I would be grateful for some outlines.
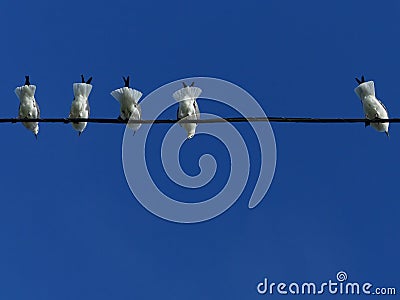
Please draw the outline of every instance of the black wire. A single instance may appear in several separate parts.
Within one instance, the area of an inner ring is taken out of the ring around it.
[[[400,118],[378,119],[371,120],[362,118],[317,118],[295,117],[247,117],[249,118],[241,117],[236,118],[221,118],[197,120],[177,120],[167,119],[145,120],[130,120],[129,123],[134,124],[171,124],[179,122],[182,123],[223,123],[230,122],[228,123],[249,122],[267,122],[290,123],[387,123],[400,123]],[[18,123],[25,122],[32,123],[30,122],[51,123],[65,123],[65,124],[82,122],[108,124],[127,124],[128,120],[125,121],[117,119],[99,118],[80,119],[58,118],[25,119],[11,118],[0,118],[0,123]]]

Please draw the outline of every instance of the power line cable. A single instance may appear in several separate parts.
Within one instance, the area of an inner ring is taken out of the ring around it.
[[[322,118],[300,117],[229,117],[227,118],[201,119],[202,120],[179,120],[167,119],[145,120],[129,120],[129,123],[134,124],[164,124],[185,123],[240,123],[263,122],[290,123],[388,123],[400,123],[400,118],[380,119],[375,119],[371,120],[363,118]],[[46,123],[63,123],[65,124],[82,122],[106,124],[127,124],[128,120],[124,121],[124,120],[105,118],[91,118],[87,119],[77,118],[73,119],[67,118],[50,118],[30,119],[8,118],[0,118],[0,123],[18,123],[25,122],[29,123],[33,122]]]

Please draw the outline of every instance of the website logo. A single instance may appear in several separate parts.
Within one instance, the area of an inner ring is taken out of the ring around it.
[[[330,279],[327,281],[319,283],[313,282],[273,282],[266,278],[257,284],[257,292],[261,295],[325,295],[327,294],[336,295],[396,295],[397,291],[395,287],[378,287],[369,282],[359,282],[349,281],[347,273],[343,271],[341,271],[336,274],[336,279]]]

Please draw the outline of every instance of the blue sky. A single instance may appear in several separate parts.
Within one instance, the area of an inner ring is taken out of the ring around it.
[[[69,124],[41,124],[38,142],[21,124],[1,124],[2,140],[2,181],[0,195],[0,299],[233,299],[284,298],[290,296],[258,295],[255,286],[265,277],[276,282],[326,281],[335,278],[337,271],[345,270],[352,281],[371,282],[376,286],[399,286],[399,251],[398,150],[400,146],[398,124],[390,125],[390,138],[360,124],[272,124],[276,139],[278,160],[275,177],[265,199],[255,210],[246,207],[255,181],[251,179],[242,196],[227,212],[215,219],[203,223],[186,225],[169,222],[152,215],[135,200],[125,180],[121,157],[123,126],[90,124],[80,138]],[[17,116],[18,100],[13,91],[28,73],[37,88],[36,96],[44,117],[67,117],[72,98],[72,83],[78,80],[81,73],[93,77],[93,91],[90,97],[92,117],[118,117],[120,107],[108,93],[122,84],[121,76],[131,75],[133,85],[146,95],[163,84],[186,77],[205,76],[221,78],[239,85],[252,94],[269,116],[342,117],[363,117],[361,103],[353,91],[356,85],[354,77],[363,75],[375,81],[378,96],[394,118],[400,115],[398,88],[400,41],[400,3],[396,1],[245,1],[236,4],[231,1],[74,1],[22,1],[1,1],[0,12],[2,77],[0,82],[1,118]],[[196,155],[212,151],[217,158],[225,156],[199,135],[185,145],[182,160],[188,173],[195,174],[198,170]],[[218,189],[226,178],[224,167],[211,188]],[[203,106],[199,99],[200,109],[211,110],[206,101]]]

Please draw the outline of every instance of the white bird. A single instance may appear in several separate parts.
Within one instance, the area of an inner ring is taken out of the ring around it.
[[[18,117],[20,119],[40,119],[40,110],[38,105],[35,99],[36,86],[30,84],[29,76],[25,76],[25,85],[15,88],[15,93],[20,101]],[[39,130],[39,126],[38,122],[21,122],[25,127],[33,132],[37,140]]]
[[[90,108],[88,98],[92,89],[91,80],[92,82],[92,76],[85,82],[84,77],[85,76],[81,75],[81,83],[74,83],[73,86],[74,98],[72,102],[69,117],[71,119],[81,118],[85,119],[89,118],[90,112]],[[72,125],[74,129],[78,131],[79,137],[87,126],[87,122],[73,122]]]
[[[366,118],[370,120],[383,119],[388,119],[388,113],[386,108],[382,102],[376,98],[375,93],[374,81],[369,81],[365,82],[364,76],[362,76],[360,81],[357,77],[356,80],[359,86],[355,88],[355,92],[361,100]],[[378,123],[365,121],[365,127],[370,125],[378,131],[381,132],[385,132],[388,137],[389,135],[389,123]]]
[[[194,82],[188,87],[183,81],[183,88],[177,91],[173,94],[174,99],[179,102],[179,106],[177,114],[177,119],[180,120],[184,119],[185,120],[200,120],[200,112],[196,100],[200,95],[202,91],[199,87],[194,87]],[[195,134],[195,130],[198,123],[192,122],[194,123],[179,123],[187,132],[187,139],[191,139]]]
[[[120,120],[126,121],[129,120],[141,120],[141,108],[138,102],[142,96],[142,94],[140,91],[130,88],[129,83],[130,79],[128,75],[127,78],[123,77],[124,83],[124,87],[115,90],[110,93],[120,104],[120,114],[118,118]],[[134,124],[128,122],[128,127],[132,129],[135,132],[140,128],[141,124]]]

